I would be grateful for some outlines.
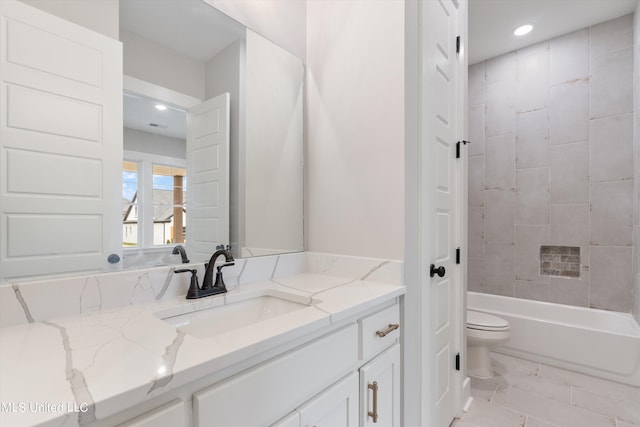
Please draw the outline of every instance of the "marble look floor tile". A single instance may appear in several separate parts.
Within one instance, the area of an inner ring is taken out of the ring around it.
[[[599,414],[570,406],[565,403],[533,394],[516,388],[511,387],[505,390],[501,390],[497,391],[491,403],[511,410],[526,414],[547,422],[565,427],[615,427],[615,422],[614,418],[609,418]]]
[[[492,353],[492,364],[496,375],[490,379],[471,379],[471,394],[474,399],[468,413],[453,423],[451,427],[484,427],[491,426],[508,427],[514,425],[531,427],[640,427],[640,388],[614,382],[497,353]],[[524,424],[513,424],[524,421]]]
[[[537,362],[534,362],[505,355],[498,353],[492,353],[492,364],[496,374],[503,375],[507,372],[512,372],[514,371],[526,375],[538,375],[541,368],[541,364]]]
[[[638,425],[640,425],[640,405],[636,402],[630,402],[594,393],[581,388],[573,387],[572,399],[572,403],[575,407],[589,410],[611,418],[616,418],[622,421]]]
[[[616,419],[616,427],[634,427],[638,426],[636,424],[632,424],[622,421],[618,419],[617,421]]]
[[[486,379],[482,379],[478,378],[470,377],[471,381],[471,396],[476,400],[482,400],[490,402],[501,383],[501,377],[494,376],[494,378]]]
[[[508,372],[502,376],[503,379],[498,390],[505,390],[509,387],[523,391],[538,396],[550,399],[570,405],[571,403],[571,386],[567,385],[562,382],[534,375],[526,375],[516,372]]]
[[[640,407],[640,388],[628,385],[593,377],[583,374],[553,367],[545,365],[543,365],[540,372],[540,376],[562,381],[566,384],[573,386],[577,389],[582,389],[615,399],[632,402],[636,402]]]
[[[473,426],[486,427],[524,427],[526,422],[526,415],[513,411],[507,408],[497,406],[481,400],[474,400],[469,410],[454,427],[469,427]]]
[[[525,425],[525,427],[560,427],[555,424],[554,424],[539,420],[539,419],[529,416]]]

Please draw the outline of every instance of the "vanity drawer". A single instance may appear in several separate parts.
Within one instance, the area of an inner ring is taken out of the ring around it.
[[[365,318],[360,321],[360,342],[361,360],[368,360],[390,346],[398,340],[400,333],[400,322],[399,305],[396,304],[379,312]]]

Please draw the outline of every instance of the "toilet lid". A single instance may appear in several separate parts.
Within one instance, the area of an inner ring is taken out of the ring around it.
[[[471,310],[467,310],[467,327],[472,329],[491,330],[505,330],[509,329],[509,322],[504,319],[489,314]]]

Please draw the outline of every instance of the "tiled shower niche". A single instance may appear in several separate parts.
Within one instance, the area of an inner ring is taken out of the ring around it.
[[[580,247],[560,246],[540,246],[540,274],[544,276],[554,276],[570,278],[580,278]]]

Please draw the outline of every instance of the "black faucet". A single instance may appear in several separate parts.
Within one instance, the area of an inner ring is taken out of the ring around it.
[[[181,245],[178,244],[173,248],[172,253],[174,255],[180,254],[181,255],[182,263],[189,263],[190,261],[187,256],[185,248]]]
[[[202,290],[209,289],[221,289],[221,291],[215,293],[222,293],[227,291],[221,271],[223,267],[235,265],[234,258],[229,250],[219,249],[212,256],[208,264],[205,264],[205,274],[203,279]],[[225,255],[225,263],[217,267],[215,282],[212,286],[212,277],[214,265],[217,258],[222,255]]]
[[[185,269],[175,270],[175,273],[191,272],[192,275],[189,288],[186,297],[188,299],[195,299],[228,292],[224,283],[224,282],[221,270],[224,267],[234,265],[234,260],[230,252],[227,250],[221,249],[223,250],[217,250],[212,256],[209,263],[205,264],[206,271],[201,288],[198,283],[197,270],[195,269]],[[225,255],[225,263],[217,267],[217,270],[215,284],[212,283],[213,268],[216,260],[221,255]]]

